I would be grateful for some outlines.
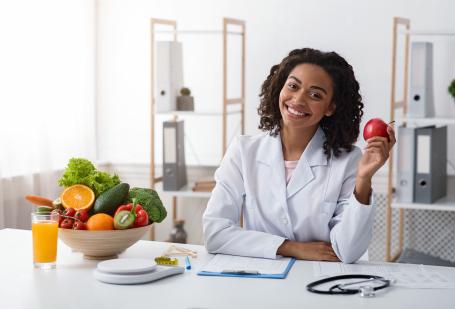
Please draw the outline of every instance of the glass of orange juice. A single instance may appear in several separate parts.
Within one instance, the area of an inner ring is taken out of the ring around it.
[[[35,267],[41,269],[51,269],[56,267],[57,246],[58,230],[58,225],[59,217],[58,213],[49,213],[45,214],[39,213],[32,213],[32,226],[33,248],[33,259]]]

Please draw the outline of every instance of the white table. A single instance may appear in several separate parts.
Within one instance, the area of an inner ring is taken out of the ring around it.
[[[92,275],[97,262],[83,259],[81,253],[75,253],[60,241],[58,246],[57,270],[43,271],[32,268],[32,247],[30,231],[8,229],[0,230],[0,244],[1,248],[0,259],[0,309],[27,308],[97,309],[108,308],[134,309],[139,308],[266,308],[328,308],[332,309],[345,308],[379,308],[383,309],[396,308],[428,309],[455,308],[455,290],[451,289],[409,289],[394,287],[383,293],[378,293],[375,298],[365,299],[356,295],[348,296],[333,296],[312,294],[306,291],[305,285],[314,280],[312,264],[306,261],[297,261],[286,279],[266,279],[211,277],[197,276],[196,273],[211,257],[202,246],[187,245],[187,247],[197,251],[199,255],[197,259],[192,259],[193,269],[182,274],[147,284],[130,286],[111,285],[96,281]],[[153,258],[159,255],[168,247],[170,243],[140,241],[124,252],[121,257]],[[434,267],[449,277],[455,278],[455,268]]]

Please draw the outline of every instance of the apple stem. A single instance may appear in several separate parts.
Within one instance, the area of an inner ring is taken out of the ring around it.
[[[392,121],[387,124],[389,125],[395,123],[395,121]]]

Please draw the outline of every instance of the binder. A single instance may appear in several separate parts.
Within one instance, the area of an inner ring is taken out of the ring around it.
[[[156,47],[156,51],[157,55],[156,60],[156,79],[157,77],[156,86],[156,108],[157,112],[168,112],[177,110],[176,103],[179,92],[183,85],[183,63],[182,46],[181,42],[167,41],[158,41]]]
[[[217,254],[210,262],[201,269],[197,274],[201,276],[214,276],[231,277],[254,278],[285,279],[295,262],[295,258],[281,258],[276,260],[227,255],[221,254]]]
[[[398,202],[414,202],[414,183],[415,149],[415,135],[416,127],[410,127],[400,126],[397,131],[397,165],[396,198]]]
[[[412,42],[410,52],[410,62],[409,107],[408,116],[411,118],[419,118],[434,117],[435,112],[434,107],[433,82],[433,46],[431,42]]]
[[[167,121],[163,122],[163,190],[168,191],[172,191],[179,190],[187,184],[187,177],[185,160],[184,139],[184,124],[183,119],[179,121]]]
[[[432,203],[438,199],[444,197],[447,193],[447,126],[437,127],[436,126],[416,128],[415,141],[416,149],[414,191],[414,202],[419,203]]]

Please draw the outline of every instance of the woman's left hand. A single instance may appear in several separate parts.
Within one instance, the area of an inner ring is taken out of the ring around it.
[[[389,135],[389,139],[382,137],[377,136],[371,138],[367,140],[367,145],[364,150],[365,150],[363,155],[358,165],[357,178],[370,180],[377,170],[383,166],[389,157],[390,152],[396,141],[394,129],[390,125],[386,128]]]

